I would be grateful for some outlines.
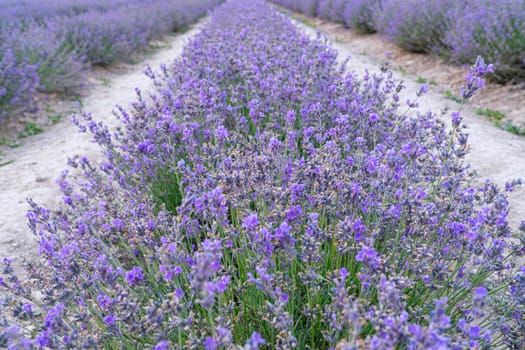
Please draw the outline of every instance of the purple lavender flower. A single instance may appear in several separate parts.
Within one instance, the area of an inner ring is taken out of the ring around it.
[[[458,127],[461,125],[462,117],[460,113],[461,112],[452,112],[452,125],[457,128]]]
[[[164,340],[155,345],[154,350],[168,350],[169,348],[169,342]]]
[[[127,282],[130,286],[133,286],[143,281],[144,277],[143,271],[141,267],[139,266],[134,266],[133,268],[125,273],[125,278]]]
[[[36,337],[35,341],[35,345],[36,344],[42,348],[43,348],[50,345],[51,341],[50,332],[48,331],[43,331]]]
[[[114,326],[116,321],[113,315],[108,315],[104,317],[103,320],[106,325],[110,327]]]
[[[486,287],[480,286],[481,287],[476,287],[474,290],[474,298],[478,300],[482,300],[483,299],[488,295],[488,291]]]
[[[261,336],[261,334],[254,332],[247,341],[245,346],[244,349],[249,350],[258,350],[260,346],[266,344],[266,343],[265,339]]]
[[[301,206],[297,205],[289,208],[286,213],[286,217],[288,222],[292,223],[299,219],[303,216],[303,212]]]
[[[216,340],[212,337],[208,336],[205,341],[205,343],[204,345],[206,350],[214,350],[218,349],[218,346]]]
[[[251,214],[245,218],[243,222],[243,226],[248,230],[254,230],[257,226],[259,224],[259,220],[258,219],[257,214]]]
[[[113,301],[107,294],[103,293],[102,293],[97,296],[97,301],[102,309],[105,310],[107,310],[112,303]]]
[[[368,246],[363,246],[356,256],[355,259],[356,261],[361,262],[366,265],[371,269],[374,270],[378,268],[380,264],[380,260],[379,260],[377,251],[373,248],[367,247]]]
[[[489,64],[487,65],[481,56],[478,56],[473,66],[471,66],[465,78],[466,82],[465,86],[461,87],[461,95],[464,100],[468,100],[475,94],[477,90],[485,88],[485,81],[482,77],[489,73],[491,73],[494,71],[493,64]]]

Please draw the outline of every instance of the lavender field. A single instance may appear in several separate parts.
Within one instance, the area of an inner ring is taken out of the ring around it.
[[[164,34],[183,29],[220,1],[214,0],[183,1],[139,0],[126,1],[82,0],[72,1],[68,0],[18,1],[7,0],[0,3],[0,125],[11,122],[25,112],[31,112],[36,108],[35,99],[36,92],[67,92],[83,86],[86,72],[90,67],[98,65],[104,66],[120,61],[129,60],[132,53],[147,46],[150,41]]]
[[[525,82],[525,3],[521,0],[483,0],[477,1],[443,0],[438,1],[432,0],[274,0],[273,2],[295,11],[333,21],[343,23],[349,27],[365,33],[378,32],[405,49],[417,52],[433,53],[454,63],[465,64],[473,64],[478,55],[483,55],[486,59],[495,64],[492,78],[500,82]]]
[[[17,257],[5,256],[0,263],[0,349],[342,349],[525,349],[525,221],[518,227],[509,226],[510,198],[522,182],[516,178],[501,188],[492,180],[478,181],[466,159],[471,142],[464,120],[466,105],[485,85],[486,76],[502,74],[503,60],[481,51],[488,59],[450,55],[451,60],[470,62],[457,110],[440,112],[418,107],[430,88],[425,83],[408,92],[387,66],[377,71],[351,72],[322,34],[313,38],[267,1],[255,0],[166,2],[83,0],[39,3],[39,16],[29,4],[1,3],[0,12],[26,26],[0,19],[1,33],[17,36],[19,45],[48,45],[30,30],[56,30],[61,33],[90,33],[92,39],[60,53],[76,55],[71,62],[94,65],[123,60],[156,36],[188,25],[209,10],[209,15],[178,58],[145,72],[153,83],[154,91],[129,90],[136,95],[133,105],[116,107],[120,127],[108,126],[86,110],[72,118],[82,135],[87,133],[102,151],[98,162],[81,154],[71,159],[57,181],[63,203],[55,208],[29,199],[27,222],[38,243],[39,256],[29,260],[23,274],[13,262]],[[6,116],[30,106],[34,92],[44,89],[40,64],[2,40],[0,68],[19,74],[12,94],[3,100]],[[277,2],[292,9],[344,22],[354,6],[379,6],[380,1]],[[359,9],[365,32],[378,30],[373,10]],[[432,52],[449,34],[443,32],[420,44]],[[97,42],[116,32],[108,53]],[[385,28],[393,26],[394,17],[384,17]],[[400,1],[381,2],[381,6],[400,6]],[[54,64],[65,70],[66,60]]]

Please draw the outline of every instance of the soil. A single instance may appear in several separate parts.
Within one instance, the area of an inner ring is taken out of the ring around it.
[[[92,114],[95,121],[101,121],[111,128],[115,128],[119,122],[111,112],[117,104],[126,108],[136,100],[134,87],[146,91],[153,89],[152,81],[143,73],[147,65],[156,70],[163,64],[171,62],[179,56],[188,40],[200,30],[202,23],[182,34],[167,36],[151,45],[156,48],[148,53],[141,62],[133,64],[118,64],[106,69],[97,69],[89,74],[88,88],[78,101],[70,101],[51,96],[46,96],[46,105],[38,115],[37,124],[45,130],[40,134],[19,139],[9,147],[3,146],[0,150],[0,257],[12,257],[15,267],[20,267],[21,262],[25,259],[33,257],[37,254],[36,240],[27,226],[26,213],[29,208],[26,199],[31,198],[39,204],[51,209],[57,209],[61,203],[61,195],[55,181],[67,166],[67,160],[76,155],[84,155],[96,164],[104,158],[99,146],[92,143],[89,135],[80,133],[70,119],[71,114],[77,112],[81,101],[81,109]],[[56,117],[53,126],[53,116],[63,116],[59,122]]]
[[[458,103],[445,96],[444,91],[456,91],[458,95],[468,68],[454,66],[427,55],[406,52],[378,35],[368,35],[360,34],[336,24],[293,14],[294,18],[299,18],[294,22],[311,37],[315,38],[319,30],[329,40],[329,44],[338,51],[338,57],[340,61],[350,57],[346,69],[362,75],[367,70],[372,73],[379,71],[386,61],[393,68],[394,78],[403,81],[406,88],[401,96],[401,100],[416,99],[415,93],[421,84],[422,77],[431,83],[429,92],[418,99],[421,111],[432,111],[438,113],[446,108],[450,111],[446,114],[450,117],[451,112],[460,108]],[[487,82],[487,88],[479,92],[461,111],[464,120],[468,128],[470,151],[465,160],[475,172],[475,179],[480,183],[489,178],[503,190],[507,182],[520,178],[525,180],[525,137],[505,131],[497,127],[487,118],[476,113],[477,108],[488,108],[502,112],[516,124],[525,123],[525,90],[518,86],[503,86]],[[525,185],[509,194],[510,208],[508,222],[513,232],[517,232],[521,221],[525,219]]]

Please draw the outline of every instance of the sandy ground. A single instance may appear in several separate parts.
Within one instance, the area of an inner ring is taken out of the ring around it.
[[[101,148],[91,142],[89,135],[79,133],[68,116],[58,124],[46,129],[44,133],[20,140],[24,143],[19,148],[3,149],[3,156],[0,163],[12,162],[0,167],[0,258],[7,256],[14,259],[16,266],[20,264],[24,258],[29,258],[35,255],[37,251],[34,237],[27,226],[25,215],[29,207],[25,199],[32,198],[39,204],[52,209],[58,207],[62,200],[55,181],[66,166],[68,158],[78,155],[84,155],[94,162],[102,160]],[[162,64],[171,62],[179,55],[190,37],[197,33],[201,25],[197,25],[184,34],[166,37],[154,45],[161,47],[148,54],[146,59],[139,63],[128,65],[119,65],[103,72],[94,72],[90,76],[90,90],[82,99],[82,109],[91,113],[96,121],[102,121],[111,128],[119,124],[111,112],[117,105],[128,107],[135,99],[134,87],[146,92],[153,87],[150,79],[142,73],[148,64],[155,70]],[[62,102],[54,109],[71,110],[73,102]]]
[[[378,36],[363,36],[343,28],[339,25],[315,20],[316,28],[295,21],[310,37],[315,38],[318,30],[328,38],[332,47],[337,50],[341,61],[349,57],[348,70],[362,75],[365,69],[371,72],[378,72],[386,60],[385,57],[387,53],[392,56],[389,60],[391,66],[403,68],[393,70],[395,78],[403,81],[406,88],[400,100],[415,99],[415,93],[421,84],[417,82],[422,73],[436,82],[430,86],[430,92],[417,100],[422,111],[430,110],[438,113],[446,107],[451,111],[458,110],[459,104],[446,98],[443,93],[444,90],[457,91],[467,70],[445,64],[427,56],[410,54],[394,47]],[[477,178],[480,182],[489,179],[495,182],[502,189],[508,181],[519,178],[525,180],[525,138],[502,130],[494,126],[491,122],[475,113],[475,107],[492,99],[491,92],[502,94],[513,87],[489,86],[488,90],[482,90],[476,98],[463,108],[462,115],[468,127],[470,151],[465,160],[477,174]],[[525,186],[510,193],[510,209],[508,220],[513,231],[517,233],[520,222],[525,219]],[[497,110],[502,105],[511,110],[525,111],[525,91],[513,92],[510,100],[497,101]],[[441,68],[444,73],[441,79],[438,73]]]

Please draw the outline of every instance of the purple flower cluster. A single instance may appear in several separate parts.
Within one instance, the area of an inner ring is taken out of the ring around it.
[[[217,9],[204,29],[191,40],[179,59],[159,72],[147,71],[157,89],[146,98],[139,90],[132,110],[119,109],[123,127],[112,135],[104,125],[94,123],[88,113],[74,120],[104,148],[105,161],[96,168],[84,156],[70,160],[71,169],[57,180],[64,197],[63,209],[53,212],[30,201],[29,225],[39,240],[44,267],[27,266],[32,286],[19,281],[7,260],[0,284],[0,345],[17,349],[59,348],[186,349],[293,349],[456,349],[506,346],[523,347],[523,271],[515,261],[524,248],[511,239],[512,235],[506,221],[508,201],[492,182],[476,186],[463,159],[467,139],[459,116],[450,131],[434,112],[399,112],[401,83],[392,79],[392,74],[343,74],[335,53],[321,40],[310,40],[287,19],[260,0],[229,1]],[[488,68],[480,59],[470,73],[465,91],[475,91]],[[41,291],[37,299],[30,293],[35,287]]]
[[[19,2],[10,6],[4,3],[0,7],[0,124],[34,107],[34,96],[37,90],[44,91],[62,91],[82,86],[82,75],[88,65],[107,65],[119,60],[126,60],[135,52],[147,46],[150,41],[162,34],[183,28],[195,20],[220,1],[216,0],[182,1],[166,1],[154,0],[125,2],[127,1],[106,2],[98,0],[84,0],[80,3],[68,1],[56,2],[47,1]]]
[[[298,5],[300,2],[288,0],[277,0],[273,1],[292,10],[338,22],[365,33],[379,32],[393,42],[410,51],[435,53],[454,63],[464,63],[473,64],[479,55],[496,64],[491,76],[501,82],[525,80],[525,3],[520,0],[512,0],[494,1],[490,0],[474,1],[442,0],[444,1],[419,0],[319,0],[305,10]]]

